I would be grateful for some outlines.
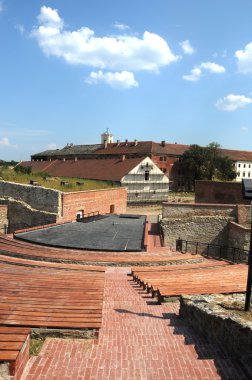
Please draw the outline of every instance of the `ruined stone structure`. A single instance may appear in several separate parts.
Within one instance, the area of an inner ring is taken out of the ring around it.
[[[248,227],[250,220],[249,212],[250,206],[236,205],[197,204],[187,204],[163,203],[163,217],[161,224],[164,236],[165,244],[174,247],[178,238],[189,241],[206,243],[232,247],[248,250],[249,246],[250,230]]]
[[[102,190],[84,191],[68,193],[64,193],[56,190],[2,181],[0,181],[0,204],[5,206],[4,211],[8,205],[8,214],[7,216],[9,223],[8,233],[17,230],[37,226],[45,225],[68,220],[75,220],[77,216],[84,217],[92,213],[98,213],[102,214],[109,213],[124,213],[126,210],[127,192],[125,188],[117,188]]]

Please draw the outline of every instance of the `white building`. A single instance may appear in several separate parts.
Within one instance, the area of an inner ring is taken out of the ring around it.
[[[251,162],[247,161],[238,161],[234,163],[235,167],[235,170],[237,174],[236,181],[242,181],[242,179],[252,179],[252,160]]]
[[[137,165],[124,176],[121,180],[121,185],[127,187],[128,191],[128,202],[156,201],[167,201],[168,197],[169,189],[169,179],[148,156]]]

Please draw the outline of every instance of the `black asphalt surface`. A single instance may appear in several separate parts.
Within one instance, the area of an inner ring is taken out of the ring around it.
[[[49,227],[42,229],[15,234],[16,238],[24,240],[29,242],[59,247],[75,248],[79,249],[90,250],[115,251],[143,251],[143,245],[145,225],[145,216],[127,215],[111,215],[85,219],[81,222],[74,222],[56,226]]]

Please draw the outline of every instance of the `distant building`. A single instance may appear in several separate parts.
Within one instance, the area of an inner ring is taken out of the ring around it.
[[[31,167],[33,172],[44,172],[53,176],[70,177],[117,182],[128,189],[128,202],[158,202],[167,201],[169,190],[169,179],[149,157],[137,157],[127,158],[124,154],[120,157],[100,158],[89,158],[76,160],[70,159],[60,159],[45,161],[37,161],[23,162],[19,165]]]
[[[190,190],[190,182],[185,172],[180,164],[180,159],[183,154],[190,146],[188,145],[173,143],[166,143],[164,140],[159,143],[151,141],[139,141],[135,140],[131,142],[127,140],[123,141],[117,140],[117,142],[113,142],[113,135],[107,131],[101,135],[101,144],[85,145],[79,145],[67,144],[63,149],[49,150],[31,156],[31,161],[52,161],[57,160],[64,161],[73,160],[75,161],[80,160],[103,159],[120,158],[124,155],[126,159],[133,158],[142,158],[149,157],[153,162],[169,179],[170,189],[176,191],[181,191]],[[219,151],[221,155],[229,157],[234,163],[234,167],[237,174],[236,180],[240,182],[242,178],[252,178],[252,152],[235,150],[221,149]]]

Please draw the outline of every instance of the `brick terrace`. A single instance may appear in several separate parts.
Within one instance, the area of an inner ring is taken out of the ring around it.
[[[127,380],[176,379],[247,379],[238,363],[234,362],[222,352],[218,346],[211,344],[194,333],[178,315],[178,303],[158,305],[126,275],[130,272],[130,268],[110,268],[106,269],[105,282],[105,289],[102,326],[98,341],[63,340],[47,338],[39,356],[31,358],[23,375],[22,380],[91,379]]]

